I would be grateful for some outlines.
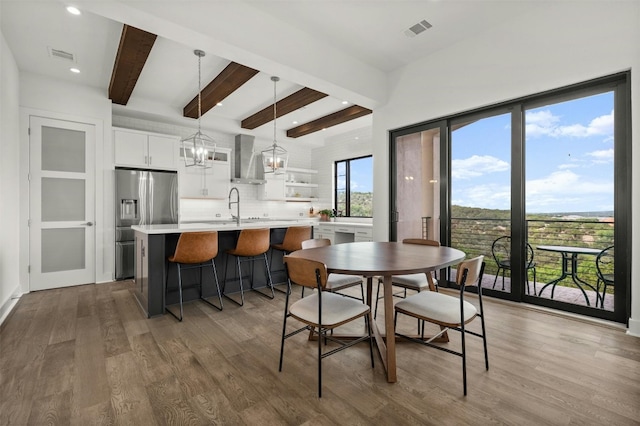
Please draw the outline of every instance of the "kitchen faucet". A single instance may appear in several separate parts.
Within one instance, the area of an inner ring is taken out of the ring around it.
[[[231,214],[232,218],[236,220],[236,223],[239,227],[240,223],[240,200],[239,191],[236,187],[232,187],[229,193],[228,197],[229,201],[228,203],[228,207],[231,211],[231,208],[232,204],[236,204],[236,215]],[[232,201],[231,197],[234,190],[236,194],[236,200]]]

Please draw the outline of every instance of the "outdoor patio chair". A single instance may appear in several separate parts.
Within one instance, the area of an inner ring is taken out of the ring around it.
[[[596,291],[598,295],[599,293],[601,283],[603,286],[602,295],[600,296],[601,308],[604,308],[604,301],[608,285],[609,286],[614,286],[614,246],[612,245],[601,251],[596,258],[596,264],[598,280],[597,279]]]
[[[502,286],[501,291],[505,290],[505,270],[511,270],[511,236],[502,236],[495,240],[492,245],[492,255],[498,267],[492,288],[495,288],[500,271],[502,271]],[[533,249],[529,243],[527,243],[527,257],[525,261],[526,272],[527,294],[530,294],[528,270],[533,270],[533,279],[534,295],[537,295],[536,282],[536,264],[534,260],[534,253]]]

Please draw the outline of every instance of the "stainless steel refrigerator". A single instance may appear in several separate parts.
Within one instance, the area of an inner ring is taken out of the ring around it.
[[[161,224],[178,223],[178,184],[176,172],[154,171],[127,169],[115,169],[115,193],[116,241],[115,276],[117,280],[133,277],[135,272],[135,245],[134,232],[131,228],[132,225]]]

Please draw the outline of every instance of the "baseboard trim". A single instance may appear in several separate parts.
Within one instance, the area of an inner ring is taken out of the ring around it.
[[[640,337],[640,320],[630,319],[629,320],[629,326],[627,330],[627,334],[636,337]]]
[[[2,328],[5,321],[13,311],[13,310],[19,301],[23,293],[19,291],[19,286],[17,286],[12,293],[9,299],[5,301],[5,302],[0,308],[0,329]]]

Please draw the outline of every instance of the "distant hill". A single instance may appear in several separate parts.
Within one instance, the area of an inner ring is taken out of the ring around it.
[[[510,219],[510,210],[490,209],[452,205],[451,217],[455,218],[478,219],[488,218],[495,219]],[[529,219],[536,218],[549,218],[551,217],[560,219],[589,218],[614,217],[614,211],[594,211],[592,212],[566,212],[544,213],[534,213],[526,215]]]

